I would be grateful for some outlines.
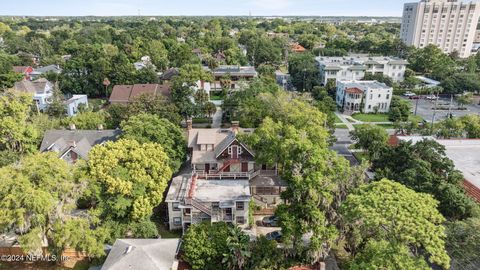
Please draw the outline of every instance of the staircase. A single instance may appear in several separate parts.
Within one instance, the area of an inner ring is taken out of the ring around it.
[[[230,159],[226,161],[221,168],[217,170],[217,173],[221,172],[229,166],[233,164],[235,164],[241,162],[237,159]]]
[[[210,216],[212,216],[213,215],[212,208],[208,206],[207,205],[207,204],[199,200],[192,198],[190,199],[188,199],[187,203],[190,203],[193,207]]]

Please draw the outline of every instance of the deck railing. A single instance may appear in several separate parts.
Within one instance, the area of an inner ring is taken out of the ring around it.
[[[250,180],[260,175],[263,176],[274,176],[278,173],[274,170],[258,170],[256,171],[252,170],[248,172],[208,172],[208,173],[203,170],[196,170],[192,173],[196,173],[198,178],[207,180],[210,179],[210,180],[217,179],[221,180],[222,179],[230,179],[234,180],[241,179],[245,179]]]

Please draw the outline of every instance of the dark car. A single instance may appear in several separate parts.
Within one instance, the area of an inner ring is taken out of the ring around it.
[[[281,241],[282,235],[281,231],[277,230],[279,231],[274,231],[266,234],[266,236],[265,236],[267,240],[273,240],[279,242]]]
[[[409,99],[416,100],[422,98],[420,96],[416,95],[414,96],[410,96]]]
[[[278,227],[278,221],[279,221],[278,217],[274,216],[267,216],[262,219],[262,225],[268,227]]]

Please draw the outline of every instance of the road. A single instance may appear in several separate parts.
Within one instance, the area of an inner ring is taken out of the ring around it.
[[[351,166],[355,166],[359,164],[359,163],[352,153],[348,148],[353,142],[350,137],[349,132],[349,130],[345,129],[337,129],[334,134],[335,138],[336,136],[337,141],[330,149],[336,152],[341,156],[345,157],[349,161]]]

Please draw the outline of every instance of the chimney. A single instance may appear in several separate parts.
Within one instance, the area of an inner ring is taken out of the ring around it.
[[[69,129],[73,131],[74,130],[76,130],[76,128],[75,124],[71,123],[69,125]]]
[[[193,124],[192,119],[188,119],[187,121],[186,119],[186,124],[187,130],[192,130],[192,126]]]
[[[231,129],[234,133],[238,133],[239,129],[239,121],[232,121],[231,124]]]
[[[103,124],[99,124],[97,127],[98,130],[100,131],[104,129],[103,126]]]
[[[320,262],[319,267],[320,270],[325,270],[326,269],[326,265],[325,262]]]

